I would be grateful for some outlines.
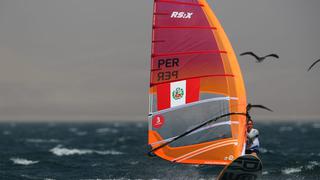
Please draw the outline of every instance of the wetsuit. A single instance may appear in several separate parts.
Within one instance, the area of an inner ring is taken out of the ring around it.
[[[247,141],[246,154],[251,154],[253,152],[257,153],[258,155],[259,153],[259,149],[260,145],[258,137],[259,135],[259,131],[255,129],[252,128],[248,134],[247,132]]]

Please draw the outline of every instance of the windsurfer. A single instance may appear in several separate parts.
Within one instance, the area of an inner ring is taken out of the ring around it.
[[[256,156],[259,154],[259,148],[260,146],[258,136],[259,136],[259,132],[258,130],[253,128],[253,121],[250,117],[247,123],[247,139],[246,150],[246,154],[250,154]]]

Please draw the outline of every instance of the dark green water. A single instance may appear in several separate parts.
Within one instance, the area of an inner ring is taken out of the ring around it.
[[[45,180],[60,179],[213,179],[223,167],[173,164],[158,158],[149,158],[146,154],[148,149],[147,142],[147,123],[141,123],[49,123],[0,123],[0,179],[16,179]],[[256,122],[256,127],[260,132],[260,141],[262,148],[261,158],[263,163],[263,179],[283,180],[308,179],[320,179],[320,121],[316,123],[278,123],[268,124]]]

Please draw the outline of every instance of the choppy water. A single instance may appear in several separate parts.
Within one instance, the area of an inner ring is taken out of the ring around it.
[[[158,158],[149,158],[146,154],[148,149],[147,142],[147,123],[62,123],[58,124],[36,123],[32,124],[20,123],[0,123],[0,179],[19,179],[42,180],[65,179],[213,179],[223,167],[173,164]],[[263,147],[261,157],[263,164],[263,179],[285,179],[289,180],[302,179],[320,179],[320,121],[316,123],[277,123],[273,124],[255,123],[260,132],[260,140]]]

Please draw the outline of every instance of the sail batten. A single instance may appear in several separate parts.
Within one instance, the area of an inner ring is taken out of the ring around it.
[[[184,55],[199,54],[224,54],[228,53],[226,51],[216,50],[207,50],[203,51],[195,51],[177,52],[167,53],[153,54],[152,57],[170,56],[171,55]]]
[[[246,96],[240,68],[231,45],[220,24],[205,0],[154,0],[153,22],[152,29],[152,43],[149,98],[150,100],[148,121],[149,125],[149,144],[153,149],[165,145],[153,152],[158,156],[169,161],[180,163],[205,164],[228,164],[235,158],[242,154],[245,141],[245,117],[237,115],[228,117],[223,115],[235,112],[240,113],[245,112]],[[206,125],[205,122],[219,116],[223,117]],[[202,127],[180,137],[198,125]]]
[[[166,0],[156,0],[159,2],[166,3],[170,3],[180,5],[184,5],[195,6],[199,6],[203,7],[204,5],[199,3],[195,3],[185,2],[178,1]]]
[[[215,30],[217,29],[216,27],[208,26],[154,26],[154,29],[211,29]]]
[[[209,75],[198,76],[194,76],[193,78],[193,76],[186,78],[185,77],[184,80],[185,80],[199,78],[213,77],[224,78],[226,77],[231,78],[235,77],[235,75],[233,74],[208,74]],[[167,81],[156,83],[150,83],[151,88],[153,86],[154,86],[163,84],[172,82],[176,82],[182,80],[183,80],[183,79],[176,79],[171,81]],[[150,71],[160,71],[163,69],[153,69]]]

